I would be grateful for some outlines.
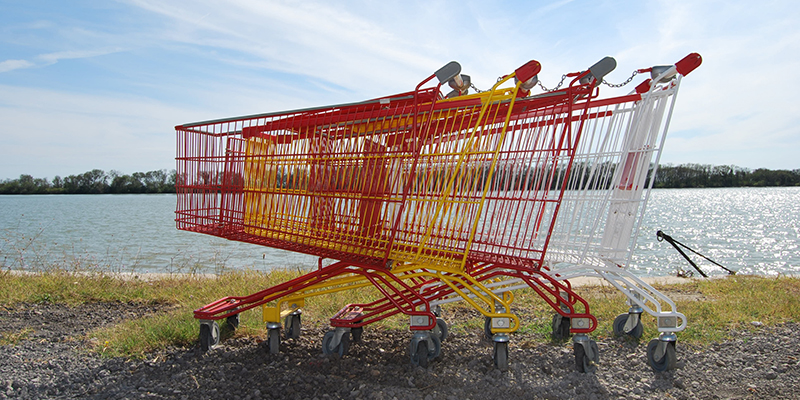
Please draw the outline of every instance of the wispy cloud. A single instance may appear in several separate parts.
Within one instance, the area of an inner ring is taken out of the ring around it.
[[[109,49],[78,50],[66,51],[62,51],[38,55],[36,59],[48,64],[53,64],[61,60],[70,59],[79,59],[96,57],[122,51],[120,48],[113,48]]]
[[[35,64],[30,62],[26,60],[8,60],[0,62],[0,73],[4,72],[8,72],[13,70],[27,68],[35,66]]]
[[[120,51],[122,49],[116,48],[114,49],[82,50],[76,51],[63,51],[41,54],[34,57],[33,61],[25,60],[8,60],[0,62],[0,73],[7,72],[19,69],[35,67],[40,67],[55,64],[61,60],[72,59],[78,59],[95,57],[109,54]]]

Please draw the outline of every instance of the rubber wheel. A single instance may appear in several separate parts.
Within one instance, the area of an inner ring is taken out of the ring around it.
[[[200,324],[200,330],[199,337],[200,347],[202,351],[207,351],[211,349],[219,343],[220,335],[219,325],[215,321],[210,324]]]
[[[362,327],[351,328],[352,342],[353,343],[361,343],[363,331],[365,329]]]
[[[567,317],[560,316],[560,314],[554,314],[551,326],[552,327],[552,331],[551,335],[554,340],[563,340],[570,337],[570,319]]]
[[[327,331],[323,338],[322,345],[323,354],[328,355],[338,354],[341,357],[348,353],[349,348],[350,336],[351,335],[347,334],[342,335],[340,342],[336,347],[332,348],[331,343],[335,335],[335,331]]]
[[[279,354],[280,350],[280,334],[279,329],[268,329],[268,338],[269,354]]]
[[[426,369],[430,361],[441,355],[441,343],[437,335],[430,335],[430,343],[424,339],[417,342],[413,339],[411,341],[409,345],[409,352],[412,364]]]
[[[498,370],[505,372],[508,370],[508,342],[494,342],[494,353],[493,357],[494,363]]]
[[[226,318],[226,324],[229,330],[234,331],[239,328],[240,322],[240,314],[236,314]]]
[[[584,346],[578,343],[574,343],[574,350],[576,366],[577,371],[583,373],[593,373],[596,371],[599,360],[599,350],[595,341],[591,340],[588,342],[594,354],[594,358],[590,359],[586,354]]]
[[[296,315],[289,315],[285,318],[284,323],[284,335],[286,339],[298,339],[301,335],[301,319],[300,315],[294,314]]]
[[[428,357],[429,361],[434,359],[440,356],[441,354],[441,343],[442,343],[439,337],[435,335],[431,335],[431,341],[433,345],[433,349],[429,349],[429,353]]]
[[[423,340],[417,344],[416,349],[412,356],[412,363],[423,368],[427,368],[428,364],[428,346],[427,341]]]
[[[624,336],[628,336],[637,339],[641,338],[643,334],[643,327],[642,323],[640,319],[634,329],[626,333],[624,330],[625,325],[627,322],[630,314],[619,314],[615,319],[613,323],[613,329],[614,335],[619,337]]]
[[[445,320],[441,318],[436,318],[436,327],[434,327],[433,333],[438,337],[440,342],[444,342],[448,336],[449,330],[448,325]]]
[[[662,358],[657,360],[655,356],[656,349],[659,344],[659,339],[653,339],[648,343],[647,350],[647,359],[648,363],[654,371],[659,372],[675,369],[677,361],[676,350],[676,346],[675,342],[668,342],[666,350]]]

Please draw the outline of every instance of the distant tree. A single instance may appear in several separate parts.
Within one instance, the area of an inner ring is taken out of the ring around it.
[[[238,174],[226,175],[217,171],[205,171],[192,178],[185,174],[178,175],[176,170],[157,170],[145,172],[135,172],[129,176],[113,169],[107,175],[103,170],[95,169],[82,174],[54,177],[52,183],[45,178],[37,178],[23,173],[18,179],[0,181],[0,194],[42,194],[151,193],[175,193],[176,185],[208,185],[236,187],[244,187],[244,177]],[[663,188],[716,187],[765,186],[800,186],[800,169],[788,170],[771,170],[762,168],[752,171],[732,165],[716,166],[700,164],[658,165],[653,187]],[[475,165],[456,173],[456,183],[481,190],[487,182],[493,191],[523,190],[546,185],[552,174],[549,189],[557,189],[563,181],[566,171],[562,169],[542,168],[533,169],[528,166],[499,166],[489,182],[489,165]],[[613,183],[605,176],[613,176],[616,164],[607,162],[592,169],[593,174],[587,174],[585,166],[574,165],[568,178],[573,184],[579,179],[585,188],[593,190],[605,190]],[[419,166],[416,171],[415,183],[410,190],[417,192],[441,191],[450,180],[454,172],[431,166]],[[284,166],[276,168],[275,185],[281,188],[306,189],[310,178],[308,169]],[[352,170],[341,169],[333,173],[331,187],[337,190],[359,190],[361,182],[352,178],[360,176],[359,166]],[[651,165],[649,174],[655,169]]]

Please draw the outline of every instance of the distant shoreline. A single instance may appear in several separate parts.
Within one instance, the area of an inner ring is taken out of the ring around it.
[[[37,178],[24,174],[17,179],[7,179],[0,182],[0,194],[127,194],[176,193],[176,183],[179,186],[187,184],[179,182],[176,170],[157,170],[145,172],[136,172],[129,175],[113,170],[107,173],[103,170],[96,169],[77,175],[70,175],[64,178],[56,175],[51,182],[48,178]],[[791,170],[773,170],[762,168],[752,170],[731,165],[716,166],[690,163],[675,166],[671,164],[659,165],[653,184],[653,188],[728,188],[751,187],[791,187],[800,186],[800,168]],[[524,177],[515,177],[517,181],[524,182]]]

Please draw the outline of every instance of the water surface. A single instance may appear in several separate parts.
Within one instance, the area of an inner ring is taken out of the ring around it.
[[[97,268],[116,271],[155,272],[217,272],[224,268],[268,270],[275,267],[307,268],[316,265],[316,258],[295,253],[176,230],[174,220],[175,194],[138,195],[50,195],[0,196],[0,265],[4,268],[30,269],[43,263]],[[648,276],[674,275],[677,269],[692,269],[668,243],[656,241],[656,231],[660,230],[731,269],[744,273],[768,275],[800,273],[800,188],[784,188],[664,189],[652,191],[631,267],[637,275]],[[697,257],[699,267],[710,274],[724,274],[722,270]]]

